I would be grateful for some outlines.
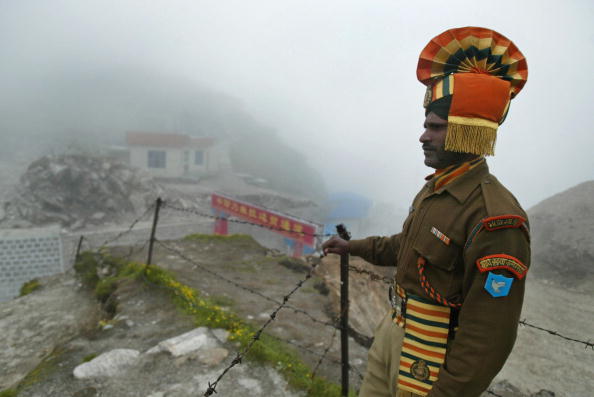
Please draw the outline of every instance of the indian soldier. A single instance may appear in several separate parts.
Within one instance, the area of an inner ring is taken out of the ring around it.
[[[526,214],[512,194],[489,172],[485,156],[493,155],[497,129],[506,117],[510,102],[521,90],[527,79],[527,66],[525,58],[511,41],[493,30],[475,27],[449,29],[430,41],[421,53],[417,70],[418,79],[426,86],[424,131],[420,137],[426,165],[435,169],[414,199],[401,233],[388,237],[371,237],[361,240],[344,241],[335,236],[323,244],[324,253],[352,254],[378,266],[396,266],[394,284],[390,289],[391,310],[377,327],[373,344],[369,351],[367,369],[360,393],[361,397],[427,396],[436,397],[474,397],[485,391],[508,357],[514,344],[524,295],[525,279],[530,260],[529,230]]]

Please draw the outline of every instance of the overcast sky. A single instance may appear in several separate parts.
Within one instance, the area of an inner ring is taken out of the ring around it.
[[[89,68],[111,65],[150,68],[194,81],[240,99],[255,118],[275,128],[286,141],[307,155],[308,161],[321,172],[331,191],[352,190],[374,199],[406,207],[431,170],[424,166],[418,138],[422,132],[424,87],[416,79],[415,69],[420,51],[431,38],[449,28],[473,25],[493,28],[512,40],[528,59],[529,77],[525,88],[512,103],[508,119],[499,131],[495,158],[488,159],[492,172],[514,193],[526,208],[553,194],[594,177],[593,89],[594,85],[594,1],[434,1],[408,2],[392,0],[199,0],[135,1],[131,0],[73,1],[58,0],[18,1],[0,0],[0,72],[5,83],[0,95],[4,101],[31,75],[38,76],[73,65]]]

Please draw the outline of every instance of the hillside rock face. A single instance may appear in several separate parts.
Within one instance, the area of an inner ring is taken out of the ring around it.
[[[0,228],[19,228],[57,224],[66,229],[75,230],[83,228],[128,222],[145,212],[155,201],[158,196],[179,208],[198,208],[202,202],[198,195],[184,194],[174,189],[166,189],[146,173],[112,158],[86,155],[70,155],[44,156],[31,163],[20,179],[19,183],[8,196],[7,201],[0,209]]]
[[[537,275],[567,286],[577,286],[583,283],[588,283],[594,281],[594,270],[592,266],[594,262],[594,181],[588,181],[553,196],[532,207],[528,212],[531,224],[533,272]]]
[[[148,176],[122,163],[106,158],[78,155],[62,155],[60,156],[45,156],[33,162],[21,177],[14,196],[5,206],[5,216],[7,223],[21,222],[23,226],[57,223],[64,227],[75,229],[86,224],[97,225],[117,220],[124,216],[140,214],[163,190]]]
[[[378,277],[383,277],[387,280],[393,276],[394,268],[383,268],[372,265],[357,257],[349,257],[349,264],[361,272],[349,271],[349,326],[352,334],[359,335],[370,342],[379,323],[391,309],[388,299],[388,285]],[[330,293],[331,303],[331,310],[334,316],[338,317],[341,311],[340,306],[340,292],[341,288],[340,273],[340,257],[336,255],[329,255],[323,259],[321,264],[316,271],[323,278]],[[366,271],[370,272],[376,277],[372,278]],[[362,343],[367,344],[367,341]]]

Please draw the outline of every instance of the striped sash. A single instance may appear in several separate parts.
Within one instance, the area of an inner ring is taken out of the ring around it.
[[[439,370],[445,359],[450,320],[451,308],[434,304],[427,300],[413,295],[407,295],[406,310],[404,314],[405,324],[404,323],[405,332],[400,359],[398,382],[398,389],[411,392],[425,397],[431,389],[433,382],[437,380]]]

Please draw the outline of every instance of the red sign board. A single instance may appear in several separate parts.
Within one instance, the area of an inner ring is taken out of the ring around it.
[[[309,246],[313,246],[315,242],[314,235],[317,230],[317,225],[269,210],[219,194],[212,194],[211,199],[211,204],[213,209],[222,211],[229,215],[269,228],[273,231]]]

